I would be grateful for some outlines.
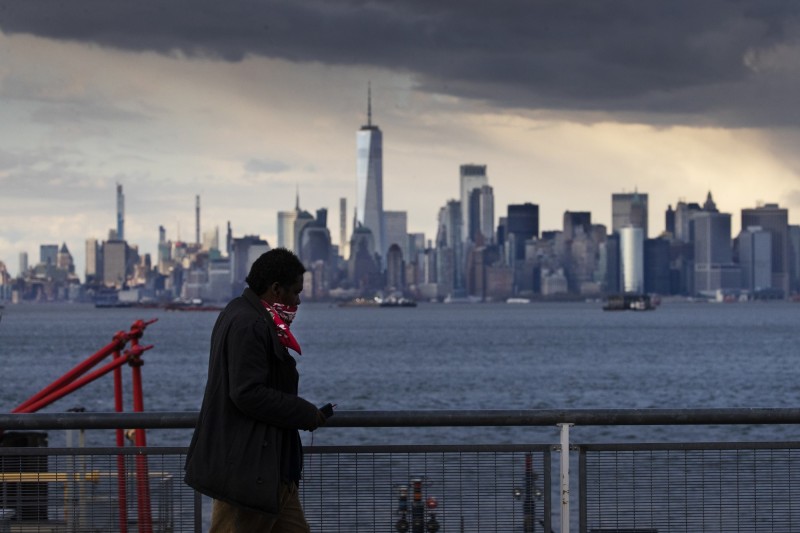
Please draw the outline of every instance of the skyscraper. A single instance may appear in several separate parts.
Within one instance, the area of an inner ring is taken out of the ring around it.
[[[390,247],[394,244],[398,245],[405,261],[409,260],[408,244],[407,215],[407,211],[384,211],[384,228],[387,246]]]
[[[19,271],[18,275],[23,276],[28,269],[28,252],[20,252],[19,257]]]
[[[788,296],[790,286],[789,281],[789,250],[788,227],[788,211],[784,208],[780,208],[777,204],[769,203],[760,207],[741,210],[741,228],[747,228],[753,226],[759,226],[771,233],[772,271],[772,288],[783,291]]]
[[[694,215],[692,219],[694,227],[694,292],[708,295],[720,290],[741,288],[741,269],[732,263],[731,230],[731,215],[711,210],[705,210]]]
[[[676,220],[675,212],[670,204],[667,209],[665,213],[665,232],[674,238],[675,234]]]
[[[742,272],[742,288],[752,293],[756,293],[771,288],[772,280],[772,270],[771,233],[759,227],[751,227],[741,230],[738,239],[739,264]]]
[[[688,203],[684,201],[679,201],[674,212],[674,236],[677,240],[690,243],[693,239],[691,229],[691,220],[695,214],[702,212],[702,207],[697,203]]]
[[[103,248],[103,257],[102,261],[103,267],[103,283],[109,287],[121,288],[127,282],[127,267],[129,255],[128,247],[125,241],[121,240],[109,240],[104,243]]]
[[[294,250],[294,224],[297,218],[298,211],[282,211],[277,213],[277,246],[280,247]]]
[[[472,219],[475,213],[470,213],[470,194],[474,189],[478,189],[485,185],[488,185],[488,179],[486,173],[486,165],[464,164],[460,166],[460,198],[462,213],[462,228],[461,241],[473,240],[476,236],[470,232],[476,225]]]
[[[260,255],[270,250],[270,248],[266,240],[254,235],[246,235],[240,238],[233,238],[231,243],[230,262],[230,278],[233,294],[240,294],[245,286],[245,281],[251,266]]]
[[[665,238],[645,239],[644,246],[644,291],[650,294],[654,293],[663,295],[670,294],[671,290],[670,283],[670,241]]]
[[[196,195],[195,229],[195,244],[199,245],[201,244],[200,235],[200,196]]]
[[[506,223],[507,239],[510,244],[513,240],[513,246],[510,257],[511,261],[525,259],[525,241],[539,236],[539,208],[538,204],[526,203],[524,204],[512,204],[507,206],[507,216]]]
[[[296,193],[296,205],[294,211],[281,211],[277,213],[277,247],[286,248],[295,251],[295,239],[294,226],[300,211],[299,202],[299,188]]]
[[[620,241],[620,250],[622,277],[622,287],[625,293],[642,293],[644,289],[644,230],[639,227],[629,225],[619,229]]]
[[[468,218],[470,226],[468,229],[469,240],[477,243],[480,237],[484,245],[494,243],[494,199],[493,188],[488,185],[484,185],[478,188],[472,189],[469,195],[469,201]]]
[[[648,234],[648,194],[635,192],[633,193],[616,193],[612,194],[612,232],[618,232],[624,227],[629,225],[643,229],[643,238],[646,239]]]
[[[117,193],[116,197],[117,201],[117,218],[116,239],[121,240],[125,240],[124,229],[124,197],[122,184],[116,184]]]
[[[588,236],[590,234],[591,226],[591,212],[581,212],[565,211],[563,217],[563,230],[565,239],[572,240],[578,232],[579,227],[581,232]]]
[[[454,296],[464,289],[463,264],[458,262],[456,258],[461,256],[461,250],[464,244],[461,240],[462,212],[460,201],[456,200],[448,200],[444,207],[440,208],[438,219],[438,229],[436,241],[437,255],[437,271],[436,276],[439,294],[443,296]]]
[[[40,247],[40,263],[45,265],[49,264],[55,266],[56,266],[57,262],[57,257],[59,249],[58,244],[41,244]]]
[[[85,241],[85,279],[87,283],[89,283],[97,279],[98,274],[102,271],[99,268],[99,248],[97,239],[90,238]]]
[[[73,258],[66,245],[66,243],[62,243],[62,244],[57,255],[57,259],[56,266],[60,269],[65,270],[69,272],[74,272],[74,263]]]
[[[357,134],[357,197],[356,214],[358,224],[371,230],[375,240],[376,249],[385,259],[386,253],[386,244],[383,214],[382,159],[382,132],[378,127],[372,124],[371,109],[371,90],[368,90],[368,103],[367,124],[361,127]]]
[[[789,259],[790,285],[791,292],[796,294],[796,293],[800,292],[800,226],[796,225],[788,225]]]
[[[339,240],[339,255],[344,258],[348,257],[347,222],[347,199],[343,197],[340,200],[340,206],[339,213],[340,217]]]

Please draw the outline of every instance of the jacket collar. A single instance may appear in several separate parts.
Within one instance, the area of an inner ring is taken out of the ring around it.
[[[253,306],[266,322],[267,326],[272,333],[274,343],[274,353],[282,361],[291,356],[288,351],[278,340],[276,327],[272,318],[268,311],[264,307],[259,296],[249,287],[244,289],[242,296],[251,306]]]
[[[270,323],[272,321],[271,317],[268,312],[261,303],[261,299],[253,290],[249,288],[245,288],[242,295],[245,300],[251,305],[263,316],[269,319]]]

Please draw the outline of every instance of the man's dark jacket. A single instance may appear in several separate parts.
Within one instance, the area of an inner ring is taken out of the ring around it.
[[[276,514],[280,482],[298,482],[302,466],[302,450],[298,430],[316,428],[317,407],[298,396],[298,374],[295,361],[278,339],[274,322],[253,290],[245,289],[243,295],[231,301],[218,317],[212,333],[207,385],[199,417],[187,456],[185,482],[196,490],[213,498],[270,514]]]

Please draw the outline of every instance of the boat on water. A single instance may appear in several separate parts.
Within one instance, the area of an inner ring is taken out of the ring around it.
[[[380,301],[378,304],[379,307],[416,307],[417,303],[416,301],[404,298],[393,298]]]
[[[627,310],[640,311],[655,310],[654,302],[651,299],[650,295],[644,294],[630,293],[632,294],[625,294],[609,295],[603,308],[604,311],[622,311]]]
[[[363,298],[358,298],[351,300],[341,302],[337,305],[340,307],[417,307],[417,301],[402,297],[392,297],[384,298],[376,297],[371,299]]]

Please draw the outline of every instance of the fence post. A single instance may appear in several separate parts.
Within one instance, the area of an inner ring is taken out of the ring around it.
[[[561,488],[561,533],[570,533],[570,457],[569,428],[574,424],[570,423],[558,423],[561,430],[560,435],[560,466]]]

